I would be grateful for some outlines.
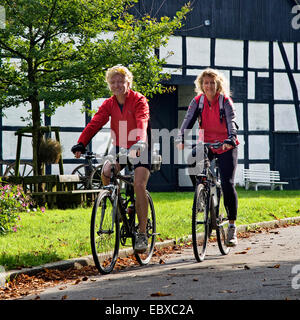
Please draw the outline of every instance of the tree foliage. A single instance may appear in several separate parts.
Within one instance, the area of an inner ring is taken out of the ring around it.
[[[6,1],[0,0],[0,5],[4,6],[6,11],[6,28],[0,31],[0,44],[2,60],[0,72],[1,108],[5,108],[29,101],[34,97],[39,101],[44,101],[55,107],[77,99],[93,99],[108,94],[104,78],[105,72],[111,65],[122,64],[130,67],[135,76],[135,88],[146,95],[153,93],[161,88],[159,82],[162,77],[162,62],[154,54],[154,49],[166,44],[169,36],[180,27],[189,7],[183,7],[174,18],[163,17],[158,21],[148,16],[137,19],[128,13],[128,8],[137,1],[117,0],[14,0]]]
[[[34,129],[34,162],[36,160],[40,139],[37,132],[41,124],[41,100],[49,106],[47,113],[53,114],[57,107],[76,100],[87,101],[108,95],[107,87],[104,80],[106,70],[113,65],[122,64],[129,67],[135,76],[135,89],[148,96],[154,93],[161,92],[162,66],[164,61],[159,59],[154,53],[154,49],[166,44],[170,35],[177,29],[181,27],[184,19],[190,9],[188,5],[181,8],[173,18],[163,17],[158,20],[147,16],[138,19],[129,13],[129,8],[139,0],[0,0],[0,5],[5,8],[6,16],[6,25],[4,29],[0,29],[0,46],[1,54],[0,77],[0,106],[1,110],[29,102],[31,106],[30,112],[31,124]]]

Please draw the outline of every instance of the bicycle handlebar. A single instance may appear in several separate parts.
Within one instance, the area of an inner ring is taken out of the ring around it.
[[[223,146],[224,142],[223,143],[218,141],[214,143],[204,143],[204,146],[211,147],[209,148],[217,149]]]
[[[199,142],[201,143],[191,144],[186,143],[183,145],[189,147],[193,148],[198,145],[202,144],[205,147],[216,149],[217,149],[223,146],[224,144],[224,142],[221,142],[217,141],[213,143],[207,143]]]
[[[99,154],[92,152],[87,152],[85,153],[81,153],[80,157],[82,158],[89,159],[101,159],[101,160],[105,157],[104,154]]]

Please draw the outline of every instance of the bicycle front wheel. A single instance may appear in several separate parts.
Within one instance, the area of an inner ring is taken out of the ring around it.
[[[101,274],[109,274],[113,269],[117,259],[119,250],[120,232],[119,223],[116,210],[118,206],[114,206],[114,203],[108,190],[102,190],[99,194],[96,200],[93,208],[91,221],[90,236],[93,259],[97,268]]]
[[[198,184],[195,191],[193,206],[192,217],[192,238],[194,255],[197,261],[200,262],[204,260],[206,252],[207,244],[208,239],[210,231],[209,210],[209,197],[204,185],[202,184]]]
[[[137,260],[140,265],[145,265],[149,263],[153,254],[154,250],[155,243],[156,237],[156,220],[155,211],[152,199],[148,191],[147,190],[148,206],[148,215],[146,228],[146,232],[148,239],[148,247],[145,253],[138,254],[134,254]],[[133,248],[135,240],[133,236],[132,244],[133,242]],[[136,229],[138,229],[138,224],[136,224]]]

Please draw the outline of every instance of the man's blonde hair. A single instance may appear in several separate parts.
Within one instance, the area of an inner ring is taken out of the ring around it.
[[[116,65],[107,70],[106,75],[106,81],[108,84],[109,86],[110,80],[114,75],[118,74],[124,77],[129,83],[129,87],[131,88],[133,80],[133,76],[131,72],[125,67],[121,65]]]
[[[228,83],[223,74],[222,74],[217,70],[209,68],[207,68],[200,74],[199,74],[194,82],[195,86],[195,92],[199,94],[204,93],[203,87],[203,83],[204,77],[210,77],[216,81],[217,87],[216,89],[218,94],[219,93],[228,96],[230,96],[230,91],[228,85]]]

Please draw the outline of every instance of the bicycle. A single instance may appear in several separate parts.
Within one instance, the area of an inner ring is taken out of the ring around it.
[[[213,231],[215,229],[218,246],[221,254],[226,255],[228,254],[231,248],[226,245],[226,235],[229,221],[220,211],[220,203],[222,195],[221,185],[217,158],[215,160],[215,164],[213,169],[210,162],[208,159],[207,155],[209,148],[217,149],[223,145],[223,143],[217,142],[215,143],[204,143],[204,149],[203,170],[200,169],[201,173],[198,173],[196,177],[196,187],[194,197],[192,213],[192,238],[194,255],[197,261],[201,262],[204,260],[207,248],[207,243]],[[200,233],[204,235],[200,240]]]
[[[81,182],[82,183],[78,185],[78,189],[88,189],[86,190],[95,189],[100,189],[102,186],[101,174],[102,164],[103,157],[96,154],[92,152],[87,152],[81,156],[82,157],[86,159],[85,163],[78,166],[72,171],[72,174],[76,174],[78,175]]]
[[[135,198],[133,184],[133,174],[132,165],[128,163],[129,174],[116,173],[115,164],[111,160],[111,167],[110,184],[103,187],[96,200],[93,208],[91,222],[90,234],[92,253],[95,264],[101,274],[109,274],[113,269],[117,260],[121,243],[122,247],[126,245],[127,240],[131,240],[132,247],[134,247],[135,235],[138,229],[138,225],[137,216],[135,208]],[[149,209],[147,223],[146,231],[148,238],[148,248],[146,252],[141,254],[136,253],[135,256],[140,265],[144,265],[148,264],[153,254],[154,250],[156,235],[156,218],[154,206],[150,193],[146,190],[149,205]],[[128,157],[128,153],[126,149],[121,149],[118,157]],[[159,170],[160,164],[155,167],[152,167],[152,171]],[[121,182],[125,183],[125,193],[121,188]]]

